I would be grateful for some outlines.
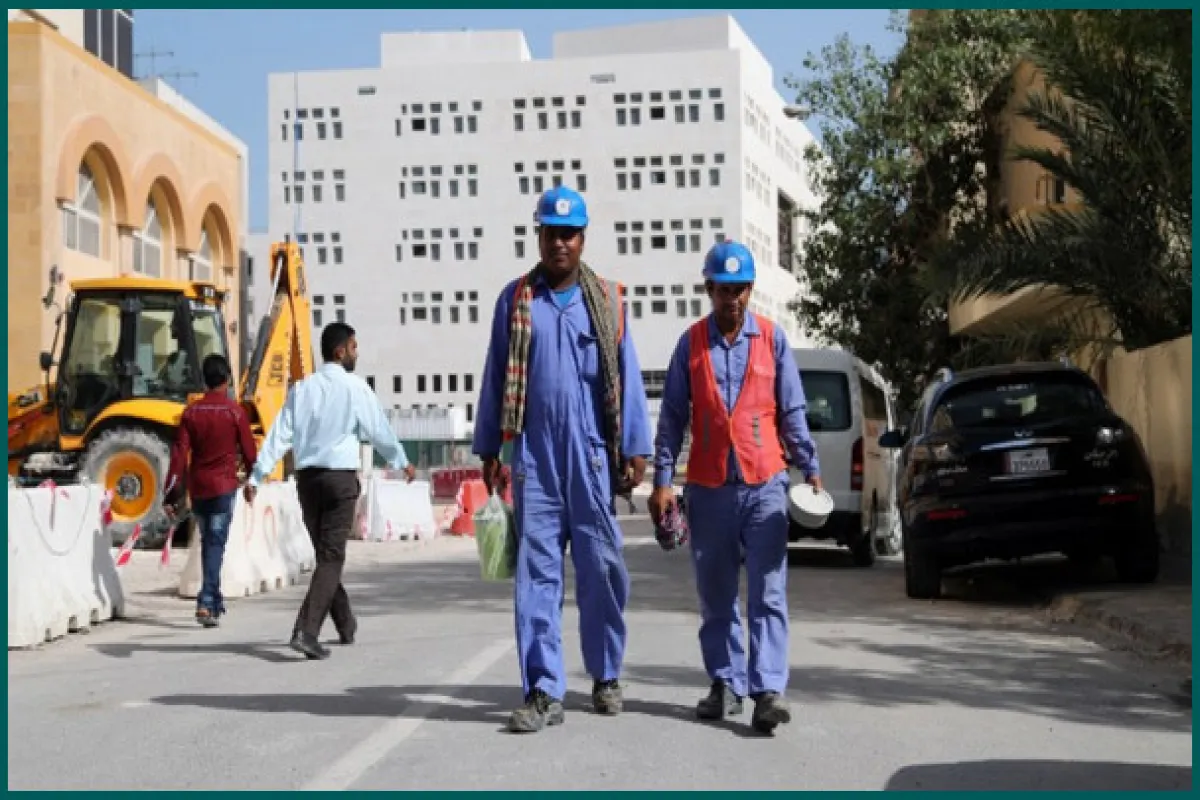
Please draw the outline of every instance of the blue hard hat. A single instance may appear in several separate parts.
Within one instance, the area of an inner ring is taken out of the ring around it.
[[[703,271],[703,277],[716,283],[728,283],[739,284],[755,282],[755,264],[753,256],[748,248],[737,242],[727,240],[715,244],[706,255]]]
[[[588,218],[586,204],[582,195],[567,186],[558,186],[545,191],[539,199],[534,215],[535,222],[541,226],[579,228],[587,228]]]

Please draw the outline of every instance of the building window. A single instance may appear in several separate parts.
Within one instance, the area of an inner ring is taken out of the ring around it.
[[[402,393],[402,376],[398,375],[393,375],[393,392],[397,394]]]
[[[94,176],[86,164],[81,164],[77,174],[77,185],[75,202],[70,204],[64,203],[62,207],[63,240],[65,247],[99,258],[101,254],[101,206]]]
[[[133,234],[133,271],[153,277],[162,277],[162,229],[156,205],[152,197],[147,199],[143,228]]]
[[[208,229],[202,230],[200,243],[196,253],[190,258],[190,280],[211,281],[213,277],[211,244]]]

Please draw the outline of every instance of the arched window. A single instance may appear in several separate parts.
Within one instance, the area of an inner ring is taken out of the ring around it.
[[[101,257],[101,205],[95,178],[87,163],[81,163],[78,171],[75,203],[62,203],[63,244],[68,248],[97,258]]]
[[[212,256],[212,249],[210,241],[209,231],[206,227],[202,230],[199,248],[191,257],[190,272],[190,280],[211,281],[213,277]]]
[[[162,229],[157,208],[152,196],[147,201],[143,229],[133,234],[133,271],[152,277],[162,277]]]

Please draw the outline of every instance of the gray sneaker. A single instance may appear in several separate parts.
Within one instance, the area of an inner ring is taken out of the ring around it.
[[[773,692],[766,692],[755,697],[755,706],[752,718],[752,727],[757,731],[763,733],[771,733],[779,724],[788,724],[791,720],[791,716],[789,704],[781,695]]]
[[[527,698],[524,705],[512,712],[509,719],[508,726],[509,731],[516,733],[531,733],[541,731],[544,727],[562,724],[565,718],[564,711],[561,701],[553,699],[540,689],[534,689]]]
[[[623,691],[617,680],[599,681],[594,682],[592,694],[593,706],[597,714],[612,716],[619,714],[623,708]]]
[[[696,709],[697,717],[702,720],[714,721],[723,719],[728,716],[740,715],[743,711],[743,703],[742,698],[735,694],[731,688],[722,681],[717,680],[712,684],[709,694],[698,703]]]

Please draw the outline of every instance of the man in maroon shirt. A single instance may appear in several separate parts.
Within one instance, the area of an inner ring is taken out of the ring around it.
[[[219,616],[225,612],[220,587],[220,577],[224,551],[232,520],[235,497],[239,484],[237,472],[239,456],[246,466],[254,464],[258,456],[246,413],[230,396],[231,371],[227,360],[221,355],[213,354],[203,359],[202,372],[208,391],[203,398],[185,409],[172,450],[166,493],[169,514],[174,512],[171,498],[182,490],[182,475],[187,474],[187,489],[192,501],[192,510],[201,538],[203,583],[197,598],[196,620],[207,628],[217,625]]]

